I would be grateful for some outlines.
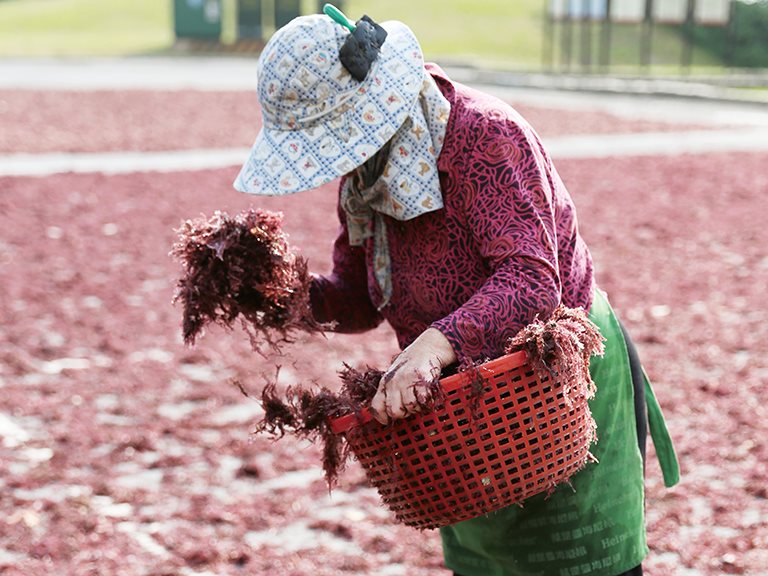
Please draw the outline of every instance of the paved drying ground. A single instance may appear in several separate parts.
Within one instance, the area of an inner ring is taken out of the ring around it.
[[[288,438],[276,442],[249,434],[261,408],[229,383],[237,377],[255,394],[280,363],[281,384],[316,381],[333,386],[342,363],[384,367],[396,348],[386,326],[365,337],[320,336],[292,346],[289,357],[265,359],[252,353],[242,332],[210,331],[194,350],[183,347],[179,334],[180,310],[170,304],[179,267],[167,255],[180,220],[221,209],[234,212],[252,205],[285,212],[285,228],[316,271],[327,271],[335,228],[333,187],[289,198],[257,200],[231,191],[235,167],[200,170],[183,171],[0,177],[0,573],[15,575],[194,575],[271,574],[306,576],[353,574],[428,576],[443,574],[438,534],[395,525],[356,465],[350,466],[330,496],[322,478],[317,447]],[[665,490],[653,460],[648,469],[648,529],[652,553],[645,565],[650,576],[768,574],[768,386],[768,314],[764,305],[768,273],[767,152],[654,155],[646,149],[643,155],[593,159],[565,155],[556,163],[580,210],[581,226],[596,259],[598,279],[636,337],[678,448],[685,479],[675,490]],[[258,118],[245,92],[101,91],[40,91],[0,90],[0,154],[87,153],[248,147]],[[608,115],[592,109],[535,105],[527,98],[515,103],[547,140],[576,135],[650,133],[724,128],[701,119],[683,124]]]

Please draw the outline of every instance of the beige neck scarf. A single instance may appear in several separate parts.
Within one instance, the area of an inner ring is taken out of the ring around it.
[[[422,89],[410,116],[394,135],[388,144],[346,180],[341,192],[341,202],[346,214],[350,245],[361,246],[366,238],[374,237],[374,273],[382,293],[381,309],[388,304],[392,294],[391,264],[383,214],[400,221],[406,221],[443,207],[437,163],[443,144],[450,111],[450,104],[440,91],[433,78],[426,71]]]

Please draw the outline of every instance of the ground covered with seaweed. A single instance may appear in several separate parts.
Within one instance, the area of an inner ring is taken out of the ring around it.
[[[363,337],[315,334],[290,345],[281,356],[254,354],[245,331],[210,328],[193,349],[183,344],[180,307],[172,304],[180,268],[169,252],[181,221],[222,210],[234,214],[251,207],[283,212],[288,239],[314,271],[327,272],[335,230],[335,189],[331,186],[299,196],[259,201],[231,190],[235,169],[119,175],[65,174],[42,178],[0,177],[0,570],[13,576],[54,574],[177,575],[281,574],[299,576],[355,574],[424,576],[443,573],[438,535],[396,525],[353,462],[330,495],[324,479],[319,446],[289,435],[278,441],[250,433],[263,415],[257,396],[267,383],[276,382],[278,391],[297,385],[339,386],[343,365],[385,367],[396,350],[392,333],[384,326]],[[557,165],[580,210],[580,224],[595,256],[598,280],[634,336],[657,391],[680,455],[683,481],[668,491],[653,460],[648,467],[649,576],[768,574],[768,386],[768,313],[765,306],[768,264],[767,154],[718,153],[687,156],[558,161]],[[242,146],[243,142],[224,141],[215,126],[166,122],[159,139],[145,113],[169,119],[175,102],[165,94],[142,93],[125,103],[133,127],[124,133],[88,122],[75,126],[79,140],[65,138],[74,115],[53,112],[66,98],[39,111],[39,133],[17,129],[2,151],[123,150],[129,137],[138,149],[156,149],[160,142],[201,142],[214,133],[213,146]],[[639,126],[592,114],[592,132],[631,131]],[[189,98],[214,110],[230,101],[216,93]],[[27,94],[3,93],[6,110],[26,106]],[[80,95],[98,107],[113,108],[109,92]],[[235,380],[253,397],[244,398]]]

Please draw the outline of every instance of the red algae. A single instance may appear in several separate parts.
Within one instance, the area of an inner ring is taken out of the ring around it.
[[[216,324],[231,329],[239,318],[256,351],[265,343],[277,349],[282,342],[291,342],[296,331],[319,332],[324,328],[312,318],[309,299],[310,279],[306,261],[291,251],[282,228],[282,214],[250,209],[233,216],[217,210],[212,217],[186,220],[178,230],[178,239],[171,252],[183,265],[183,275],[178,281],[174,302],[181,302],[183,306],[182,330],[185,343],[192,346],[208,324]]]
[[[545,321],[538,319],[525,327],[509,341],[506,352],[525,351],[534,369],[549,373],[553,376],[568,374],[569,378],[563,379],[564,393],[566,399],[571,399],[575,395],[584,395],[589,399],[595,394],[595,386],[589,371],[589,361],[592,354],[602,355],[604,351],[604,339],[595,324],[590,321],[585,311],[581,308],[570,308],[560,305],[554,310],[549,319]]]
[[[288,432],[311,441],[321,440],[323,468],[329,489],[335,484],[339,474],[344,468],[349,456],[349,449],[344,435],[333,432],[330,423],[333,419],[350,414],[359,414],[368,409],[384,378],[392,375],[370,367],[360,371],[346,364],[339,374],[342,384],[338,393],[323,387],[316,386],[311,388],[299,386],[289,386],[282,395],[278,393],[276,383],[272,382],[263,388],[261,398],[264,416],[255,429],[255,433],[267,433],[279,439]],[[421,410],[431,410],[441,398],[439,377],[429,382],[418,380],[412,385],[417,388],[416,397]]]

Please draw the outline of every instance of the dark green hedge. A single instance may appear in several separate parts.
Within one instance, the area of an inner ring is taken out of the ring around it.
[[[732,19],[728,28],[698,26],[684,30],[696,45],[714,53],[723,59],[724,64],[735,67],[768,67],[768,0],[762,0],[752,4],[737,2],[733,7]]]

